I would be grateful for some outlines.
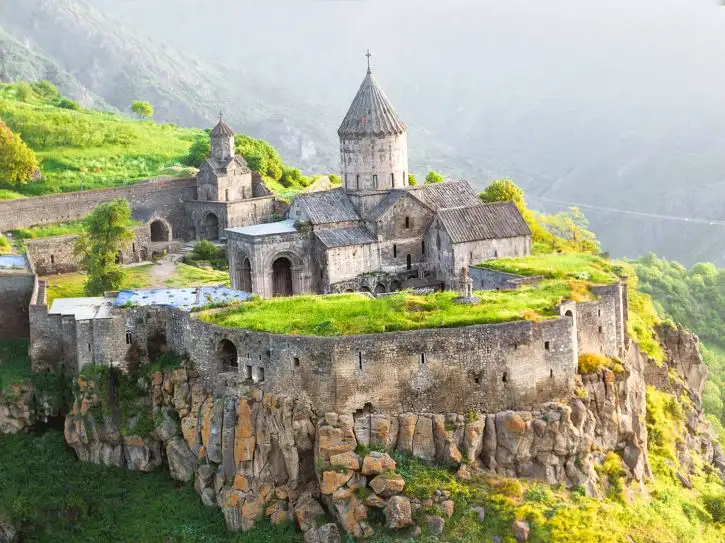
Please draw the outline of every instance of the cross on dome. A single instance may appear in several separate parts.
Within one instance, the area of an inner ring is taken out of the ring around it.
[[[367,68],[368,73],[371,73],[370,58],[372,56],[369,49],[367,49],[367,52],[365,56],[367,57],[368,69]]]

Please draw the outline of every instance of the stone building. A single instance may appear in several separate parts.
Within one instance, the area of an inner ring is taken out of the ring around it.
[[[369,70],[339,129],[343,186],[337,189],[301,195],[294,200],[284,222],[227,229],[228,251],[233,287],[267,297],[311,293],[328,293],[352,291],[388,292],[410,287],[458,288],[460,270],[490,258],[527,255],[530,251],[531,232],[514,203],[483,204],[467,181],[453,181],[419,187],[409,185],[407,128]]]

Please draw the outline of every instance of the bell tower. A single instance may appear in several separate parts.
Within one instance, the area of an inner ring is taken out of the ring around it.
[[[235,156],[234,131],[224,122],[222,112],[219,115],[219,122],[212,130],[210,134],[211,159],[219,163],[222,163]]]

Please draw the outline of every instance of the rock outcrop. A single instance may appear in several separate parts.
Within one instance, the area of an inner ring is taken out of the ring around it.
[[[38,422],[45,423],[52,417],[58,416],[60,407],[62,403],[59,397],[63,392],[59,390],[38,390],[30,379],[24,379],[23,381],[9,386],[4,389],[0,389],[0,434],[13,434],[28,431]]]

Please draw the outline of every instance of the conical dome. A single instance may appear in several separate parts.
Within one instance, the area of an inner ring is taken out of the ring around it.
[[[212,130],[210,134],[211,137],[232,137],[235,135],[232,129],[220,118],[219,122]]]
[[[347,137],[380,137],[400,135],[406,132],[406,126],[380,87],[369,70],[353,102],[338,131],[338,135],[342,138]]]

